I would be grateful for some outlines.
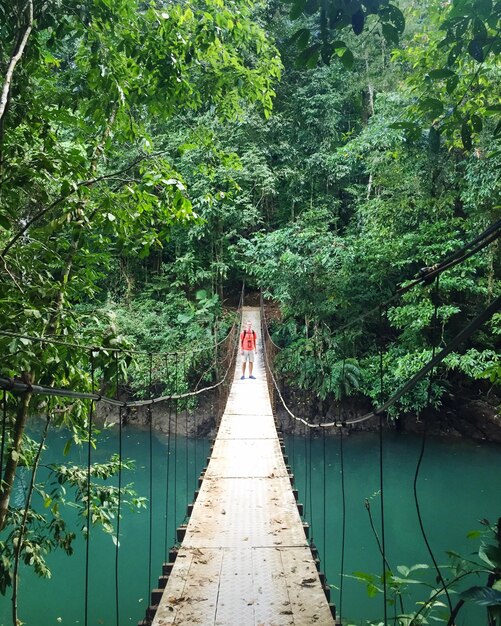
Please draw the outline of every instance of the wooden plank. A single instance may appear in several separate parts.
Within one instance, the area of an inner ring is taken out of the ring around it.
[[[262,357],[259,353],[254,366],[255,380],[240,380],[241,365],[237,364],[232,387],[209,464],[185,534],[182,546],[166,586],[153,626],[202,624],[208,626],[329,626],[334,624],[303,529],[278,440],[267,388]],[[259,309],[244,308],[244,321],[251,318],[255,329],[259,329]]]
[[[165,626],[175,624],[200,624],[204,626],[214,624],[215,620],[219,590],[219,581],[223,557],[223,552],[219,550],[188,550],[181,547],[175,562],[153,623],[157,626]]]

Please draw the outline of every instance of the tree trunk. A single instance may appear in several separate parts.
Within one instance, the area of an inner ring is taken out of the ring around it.
[[[33,0],[28,0],[26,7],[28,10],[28,20],[24,32],[25,33],[19,32],[18,40],[8,65],[0,98],[0,121],[2,120],[6,111],[15,68],[22,56],[26,47],[33,25]]]
[[[20,399],[16,415],[12,441],[7,454],[7,459],[5,467],[4,475],[0,484],[0,531],[4,529],[10,498],[11,492],[13,487],[19,456],[22,445],[22,437],[27,421],[29,404],[32,396],[31,392],[28,391],[23,393]]]

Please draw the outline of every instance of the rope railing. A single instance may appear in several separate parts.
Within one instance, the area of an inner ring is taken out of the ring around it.
[[[232,355],[221,379],[217,382],[199,389],[182,393],[175,393],[142,400],[127,401],[109,397],[93,392],[84,392],[44,385],[28,383],[16,378],[0,376],[0,389],[17,392],[27,392],[35,394],[96,401],[115,406],[125,408],[148,406],[162,402],[197,396],[208,391],[213,390],[225,384],[236,355],[238,329],[240,322],[244,290],[243,285],[238,308],[238,313],[229,331],[223,340],[216,343],[215,346],[219,346],[226,342],[233,345],[227,353]],[[47,338],[20,335],[0,330],[0,335],[13,336],[40,342],[48,342]],[[137,351],[133,354],[141,354],[151,357],[155,355],[172,356],[180,356],[181,352],[169,353],[158,353]],[[109,349],[102,347],[86,347],[93,358],[101,351]],[[52,343],[74,348],[77,344],[56,341]],[[131,354],[129,350],[111,349],[118,354]],[[206,347],[197,352],[207,351]],[[85,347],[78,344],[79,349]]]
[[[104,347],[86,346],[69,342],[0,331],[0,336],[12,336],[38,342],[42,349],[49,344],[60,345],[70,348],[86,349],[88,353],[81,360],[89,369],[89,392],[35,383],[25,376],[14,377],[0,374],[1,404],[3,408],[0,448],[0,479],[4,472],[3,462],[7,454],[5,450],[12,442],[7,430],[8,418],[7,414],[8,402],[27,394],[83,400],[89,408],[84,426],[86,433],[82,441],[87,444],[87,485],[84,497],[84,512],[86,519],[85,571],[83,585],[83,624],[91,622],[92,580],[90,547],[93,522],[91,513],[92,457],[95,436],[98,432],[94,427],[96,402],[101,402],[118,408],[118,496],[115,515],[115,603],[116,625],[120,626],[121,617],[119,544],[122,532],[120,520],[122,513],[122,465],[123,461],[122,426],[126,424],[125,409],[146,407],[149,430],[149,507],[148,594],[152,590],[152,572],[154,567],[152,550],[155,520],[153,509],[158,507],[153,486],[157,481],[157,472],[153,465],[153,405],[165,402],[168,407],[168,446],[165,479],[166,484],[165,509],[165,553],[167,553],[168,530],[174,525],[174,547],[176,543],[176,529],[179,522],[178,516],[177,473],[184,454],[178,450],[178,420],[180,405],[184,405],[184,423],[186,438],[184,453],[186,498],[189,489],[188,422],[189,403],[180,401],[218,389],[217,397],[211,394],[211,416],[218,422],[220,409],[224,405],[232,380],[231,372],[236,360],[244,294],[244,284],[232,325],[224,339],[217,341],[216,333],[207,347],[196,350],[190,349],[186,352],[146,352]],[[122,400],[118,391],[125,388],[124,374],[120,374],[121,355],[140,355],[148,359],[147,387],[144,399]],[[105,376],[106,369],[98,365],[99,354],[111,353],[113,376]],[[97,391],[97,374],[101,374],[101,384],[115,386],[113,397]],[[154,385],[163,380],[164,373],[166,382],[163,387],[171,393],[153,396]],[[201,387],[206,374],[198,375],[204,369],[212,382]],[[166,367],[154,370],[161,354]],[[147,609],[145,623],[151,624],[151,610]],[[23,540],[19,539],[20,552],[23,548]],[[173,500],[173,505],[169,506],[169,499]],[[172,467],[175,475],[170,476]],[[172,425],[173,414],[176,421]],[[196,429],[193,436],[198,437]]]

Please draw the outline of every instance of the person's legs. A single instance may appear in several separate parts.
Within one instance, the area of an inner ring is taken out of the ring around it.
[[[254,356],[254,352],[253,351],[249,351],[249,378],[254,378],[253,373]]]
[[[249,359],[249,351],[244,350],[243,352],[242,361],[242,374],[241,379],[245,378],[246,364]],[[252,364],[250,363],[249,368],[250,368],[250,372],[252,375],[252,371],[251,368]]]

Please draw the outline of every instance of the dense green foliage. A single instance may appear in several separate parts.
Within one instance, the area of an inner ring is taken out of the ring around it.
[[[280,317],[271,330],[281,350],[276,365],[289,388],[308,390],[313,419],[340,408],[348,396],[373,407],[393,393],[499,293],[499,245],[495,243],[444,274],[437,285],[417,286],[382,310],[376,308],[419,271],[457,250],[500,217],[500,3],[489,0],[455,0],[451,2],[304,0],[258,6],[249,1],[196,0],[180,3],[92,0],[0,1],[0,309],[1,329],[12,334],[0,336],[1,374],[36,383],[88,390],[93,386],[92,370],[109,395],[121,392],[137,397],[189,389],[196,369],[207,371],[210,357],[200,357],[198,348],[226,335],[243,278],[279,305]],[[418,414],[451,398],[482,395],[500,379],[495,340],[501,331],[499,314],[479,334],[439,366],[431,385],[423,381],[392,408],[392,415]],[[9,413],[0,496],[0,529],[9,523],[1,590],[11,581],[11,559],[32,558],[13,549],[20,513],[8,507],[17,464],[30,465],[31,442],[22,436],[29,412],[47,412],[39,397],[7,395]],[[83,438],[89,415],[85,404],[59,400],[53,420],[71,427],[75,441]],[[48,548],[70,548],[57,507],[45,530]],[[150,360],[146,354],[171,352],[182,348],[186,355],[176,374],[162,355]],[[25,524],[36,534],[42,521],[30,511]],[[70,341],[71,345],[34,342],[26,335]],[[142,356],[114,355],[119,347],[143,351]],[[31,562],[44,575],[43,557]],[[375,308],[375,312],[352,325],[354,319]],[[100,352],[74,346],[104,346]]]

